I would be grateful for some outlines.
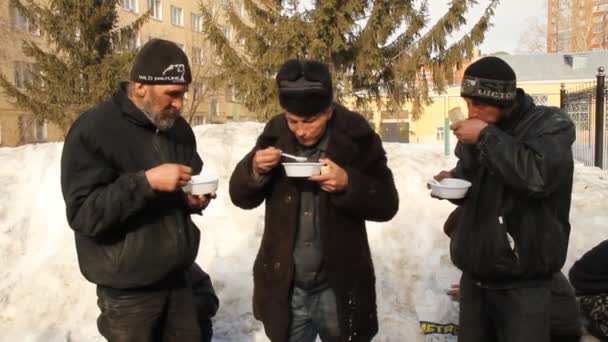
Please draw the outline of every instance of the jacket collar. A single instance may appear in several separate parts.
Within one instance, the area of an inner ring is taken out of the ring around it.
[[[508,132],[513,131],[522,120],[526,114],[531,112],[535,106],[534,102],[531,96],[525,93],[523,89],[519,88],[517,89],[516,102],[515,106],[512,112],[505,118],[500,121],[497,125],[500,129]]]
[[[123,116],[129,121],[137,125],[155,130],[156,130],[156,127],[141,110],[137,108],[133,102],[128,98],[126,89],[128,84],[128,81],[121,81],[118,85],[116,90],[112,98],[113,102],[119,107],[121,111]]]

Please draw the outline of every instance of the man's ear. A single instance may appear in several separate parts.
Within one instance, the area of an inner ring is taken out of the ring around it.
[[[333,103],[327,110],[328,116],[328,120],[332,118],[334,110],[334,108]]]
[[[135,82],[134,87],[134,91],[136,95],[140,97],[144,97],[146,94],[148,90],[148,86],[146,84],[140,83]]]

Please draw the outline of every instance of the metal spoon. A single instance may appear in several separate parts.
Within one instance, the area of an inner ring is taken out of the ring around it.
[[[306,157],[296,156],[282,152],[282,155],[286,157],[294,160],[298,162],[304,162],[308,160]]]

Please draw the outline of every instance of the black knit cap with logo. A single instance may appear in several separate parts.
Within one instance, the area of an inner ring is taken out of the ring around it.
[[[304,117],[310,117],[320,113],[327,109],[331,105],[333,98],[333,92],[331,74],[327,65],[317,61],[292,59],[284,63],[280,68],[276,77],[279,96],[279,102],[283,109],[290,113]]]
[[[160,39],[152,39],[143,46],[135,58],[130,73],[130,80],[134,82],[148,84],[190,84],[192,80],[191,71],[187,56],[181,48],[171,41]]]
[[[476,102],[503,108],[511,107],[515,102],[517,92],[515,72],[505,61],[497,57],[489,56],[480,59],[469,65],[465,71],[463,80],[461,86],[461,97],[474,99]]]

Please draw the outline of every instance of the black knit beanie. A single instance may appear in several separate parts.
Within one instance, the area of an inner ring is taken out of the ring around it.
[[[183,50],[171,41],[159,39],[152,39],[145,44],[140,50],[134,60],[130,74],[131,81],[139,83],[152,84],[190,84],[192,80],[191,71],[187,57]]]
[[[490,56],[482,58],[475,62],[469,65],[465,71],[463,80],[461,86],[461,97],[476,99],[477,102],[503,108],[509,107],[513,105],[516,97],[516,75],[512,68],[504,61],[497,57]]]
[[[292,59],[282,65],[276,77],[280,104],[284,110],[298,116],[309,117],[313,116],[327,109],[333,101],[333,92],[331,76],[329,69],[327,65],[317,61],[299,60]]]

